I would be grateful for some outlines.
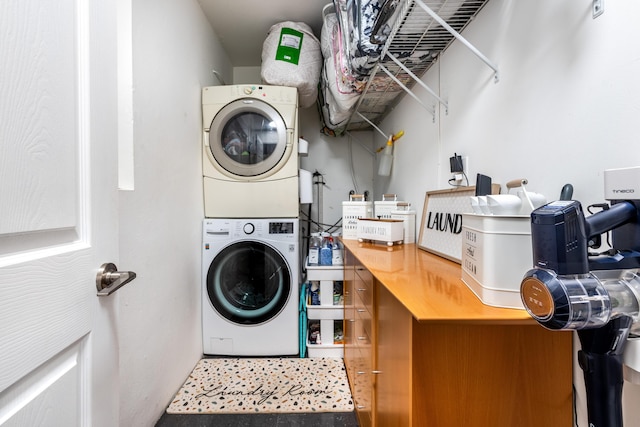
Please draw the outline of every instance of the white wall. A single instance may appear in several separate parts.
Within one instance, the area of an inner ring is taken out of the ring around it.
[[[225,82],[228,84],[251,84],[260,83],[261,81],[260,73],[261,69],[259,66],[252,67],[250,66],[246,66],[242,67],[233,67],[233,82]]]
[[[316,181],[324,180],[324,185],[313,185],[313,203],[311,207],[311,217],[314,221],[318,221],[318,204],[320,187],[322,187],[320,198],[322,202],[321,217],[323,223],[329,226],[340,221],[342,217],[342,202],[348,200],[351,191],[362,194],[366,191],[373,195],[373,184],[372,163],[374,158],[371,153],[372,135],[370,131],[360,132],[354,132],[350,135],[339,137],[326,136],[321,131],[322,125],[318,117],[316,106],[300,110],[300,136],[309,142],[309,153],[307,157],[301,157],[300,167],[312,173],[319,172],[323,178],[318,177]],[[308,205],[303,205],[304,213],[308,212]]]
[[[415,204],[420,218],[425,191],[448,188],[449,170],[448,158],[455,152],[469,158],[469,178],[473,186],[477,172],[491,176],[495,182],[503,184],[514,178],[528,178],[530,190],[541,192],[554,201],[558,198],[561,187],[568,182],[574,185],[574,198],[586,205],[603,201],[603,169],[640,165],[640,150],[638,146],[640,99],[640,29],[637,24],[640,2],[605,2],[605,13],[594,20],[591,15],[591,0],[491,0],[463,35],[500,67],[500,81],[494,84],[492,71],[458,42],[454,43],[423,79],[449,101],[449,114],[440,109],[433,124],[428,113],[407,96],[380,127],[389,132],[405,129],[406,134],[396,145],[396,162],[390,179],[376,180],[376,199],[384,192],[397,192]],[[625,425],[638,425],[640,387],[625,381]],[[578,391],[578,425],[586,425],[585,399],[581,384],[582,373],[576,364],[574,369]],[[428,100],[428,95],[419,88],[415,90]],[[381,137],[376,136],[376,144],[382,145]]]
[[[228,81],[232,81],[232,69],[196,0],[133,0],[133,84],[135,191],[120,192],[120,268],[137,271],[137,279],[119,291],[120,313],[119,329],[121,386],[120,391],[120,426],[153,425],[202,355],[200,316],[201,256],[200,247],[203,214],[201,164],[201,116],[200,95],[201,87],[218,83],[210,71],[215,68]]]
[[[322,126],[317,108],[316,105],[299,110],[299,136],[309,142],[309,155],[300,158],[300,167],[312,173],[318,172],[323,175],[324,185],[319,196],[319,185],[313,185],[313,202],[310,206],[306,204],[301,206],[301,218],[303,225],[303,231],[317,231],[317,227],[309,225],[304,220],[310,217],[314,221],[320,220],[325,225],[322,229],[327,231],[333,224],[340,223],[342,216],[342,201],[349,200],[350,190],[360,194],[366,191],[373,196],[373,167],[374,157],[372,147],[372,133],[368,131],[354,132],[350,135],[335,138],[321,133]],[[233,67],[233,84],[244,84],[261,82],[260,67]],[[320,200],[322,205],[320,215],[318,207]],[[332,231],[340,232],[340,228]]]

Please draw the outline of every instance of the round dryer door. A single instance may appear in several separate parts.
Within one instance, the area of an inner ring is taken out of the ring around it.
[[[254,99],[247,98],[234,101],[222,108],[214,118],[210,126],[209,141],[210,150],[216,162],[229,173],[244,177],[252,177],[277,172],[277,168],[287,149],[287,131],[285,123],[280,114],[268,103]]]
[[[263,323],[277,316],[285,305],[289,297],[291,289],[291,275],[289,267],[283,256],[273,248],[260,242],[250,241],[241,241],[228,246],[221,251],[213,260],[209,268],[207,276],[207,289],[209,300],[220,315],[237,324],[251,325]]]

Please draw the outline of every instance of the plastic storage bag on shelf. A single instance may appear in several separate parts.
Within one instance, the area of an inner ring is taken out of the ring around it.
[[[346,106],[339,103],[333,95],[329,85],[328,78],[324,69],[323,69],[321,89],[323,97],[321,97],[323,120],[327,127],[333,130],[339,130],[345,126],[352,113],[352,107],[355,103]]]
[[[318,84],[323,61],[319,42],[308,25],[304,23],[287,21],[272,26],[263,44],[261,74],[262,80],[265,84],[294,87],[298,88],[299,98],[299,107],[304,108],[312,106],[316,101],[318,93]]]
[[[325,60],[322,71],[321,86],[321,95],[319,101],[321,105],[323,120],[328,128],[339,131],[347,122],[350,117],[364,87],[365,83],[360,76],[354,75],[348,67],[345,54],[342,48],[342,35],[336,14],[326,7],[323,11],[324,21],[321,38],[321,48]]]
[[[338,104],[340,109],[346,111],[351,110],[359,98],[361,92],[365,85],[363,80],[354,76],[348,68],[341,65],[345,59],[340,47],[341,32],[337,24],[334,28],[334,34],[332,38],[332,45],[330,51],[331,55],[325,59],[324,67],[327,85],[331,91],[334,98]]]
[[[321,36],[320,40],[321,52],[324,59],[331,55],[331,49],[333,34],[335,28],[337,24],[337,16],[334,9],[333,4],[327,4],[323,9],[323,25],[321,31]]]
[[[352,70],[363,75],[368,75],[379,59],[386,36],[380,32],[389,33],[395,9],[388,10],[387,3],[393,3],[393,0],[334,0],[340,18],[349,60]],[[385,14],[381,17],[381,11],[385,9]]]
[[[323,55],[326,61],[330,61],[334,63],[329,65],[328,75],[335,75],[336,86],[333,90],[335,96],[340,96],[337,94],[360,94],[366,85],[366,78],[352,71],[347,60],[341,26],[338,16],[335,12],[327,12],[324,17],[323,33],[325,33],[322,43],[327,45],[322,47]]]

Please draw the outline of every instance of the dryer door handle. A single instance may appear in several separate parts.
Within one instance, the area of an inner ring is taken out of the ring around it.
[[[114,263],[105,263],[100,268],[96,276],[96,280],[97,296],[108,296],[123,286],[136,278],[136,273],[131,271],[122,272],[118,271]]]
[[[293,145],[294,139],[294,129],[287,128],[286,130],[287,138],[286,145],[289,146]]]

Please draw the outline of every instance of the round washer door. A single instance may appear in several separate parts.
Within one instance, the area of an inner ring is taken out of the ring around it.
[[[280,114],[270,104],[256,99],[246,98],[234,101],[228,104],[218,112],[211,123],[209,135],[209,146],[215,161],[229,173],[243,177],[253,177],[276,172],[276,168],[285,154],[287,147],[287,131],[285,123]]]
[[[254,325],[266,322],[278,315],[287,302],[291,289],[291,274],[288,264],[283,256],[277,251],[264,243],[253,241],[241,241],[228,246],[215,256],[209,268],[207,276],[207,292],[210,301],[219,314],[233,323],[245,325]]]

